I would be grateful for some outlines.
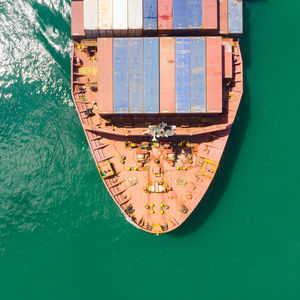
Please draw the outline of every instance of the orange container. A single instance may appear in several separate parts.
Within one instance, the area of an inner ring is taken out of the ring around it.
[[[98,94],[99,94],[98,98],[99,100],[98,105],[100,113],[113,113],[113,47],[113,43],[112,38],[97,38],[97,44],[98,52],[97,50],[98,72]]]
[[[220,29],[220,33],[228,33],[228,0],[220,0],[219,3],[219,7],[220,23],[219,25]]]
[[[158,29],[172,29],[173,27],[173,0],[158,0]]]
[[[226,78],[232,78],[233,74],[233,65],[232,46],[232,41],[223,41],[223,46],[224,60],[223,62],[224,66],[224,70],[223,70],[225,79]]]
[[[206,44],[206,53],[207,59],[206,64],[207,76],[207,113],[218,113],[222,112],[222,37],[207,37]]]
[[[71,21],[71,33],[73,37],[80,36],[84,36],[85,34],[84,30],[83,15],[83,1],[71,1],[71,16],[72,14]]]
[[[218,1],[216,0],[202,0],[203,18],[203,28],[206,29],[217,29],[218,27]]]
[[[160,40],[160,113],[175,113],[175,38],[169,37],[161,37]]]

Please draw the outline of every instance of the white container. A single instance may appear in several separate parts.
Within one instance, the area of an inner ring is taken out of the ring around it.
[[[113,22],[113,0],[98,0],[98,15],[99,21],[98,26],[100,30],[112,30]]]
[[[127,0],[113,0],[113,29],[116,30],[127,30],[128,25],[127,24]]]
[[[87,30],[97,30],[98,28],[98,0],[84,0],[84,29]]]
[[[128,28],[131,29],[142,29],[143,21],[143,1],[141,0],[128,0]]]

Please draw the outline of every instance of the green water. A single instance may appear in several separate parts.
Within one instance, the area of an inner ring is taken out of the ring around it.
[[[70,97],[70,0],[0,0],[0,171],[0,300],[49,300],[140,299],[200,299],[204,300],[227,299],[300,299],[300,256],[299,137],[299,51],[298,14],[300,2],[295,0],[244,1],[245,33],[241,41],[244,59],[245,85],[244,97],[221,164],[214,182],[202,203],[185,224],[174,232],[156,237],[138,230],[125,221],[101,182]]]

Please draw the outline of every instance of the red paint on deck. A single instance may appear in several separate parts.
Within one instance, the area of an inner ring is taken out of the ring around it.
[[[220,0],[219,3],[219,8],[220,22],[219,26],[220,30],[220,33],[228,33],[228,0]]]
[[[203,0],[202,5],[203,14],[202,12],[203,18],[203,28],[208,29],[217,29],[218,27],[218,13],[217,0]]]
[[[224,61],[224,77],[227,78],[232,78],[233,76],[233,65],[232,46],[232,41],[223,41],[223,45]]]
[[[158,29],[172,29],[173,25],[173,1],[171,0],[158,0]]]
[[[218,113],[222,112],[222,37],[207,37],[206,42],[206,53],[207,59],[206,64],[207,76],[207,112],[214,113]]]
[[[83,13],[83,1],[72,1],[71,4],[71,16],[72,14],[71,21],[71,33],[73,37],[80,36],[84,36],[85,34],[84,30]]]
[[[99,93],[98,101],[99,113],[113,113],[113,47],[112,38],[98,38],[97,43],[97,47],[98,75],[98,95]]]
[[[160,40],[160,113],[171,113],[175,112],[175,39],[171,37],[161,37]]]

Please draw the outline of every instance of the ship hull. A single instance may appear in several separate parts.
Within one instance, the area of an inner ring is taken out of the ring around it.
[[[101,178],[112,198],[130,223],[138,228],[147,232],[157,234],[170,232],[180,226],[195,209],[205,194],[211,183],[217,170],[233,124],[243,93],[243,64],[238,40],[232,40],[233,54],[233,74],[231,80],[223,79],[223,97],[224,111],[221,115],[195,116],[190,124],[183,126],[178,126],[181,120],[189,117],[183,116],[177,116],[177,129],[172,137],[159,139],[159,142],[152,142],[151,136],[142,134],[148,126],[120,125],[118,117],[106,118],[97,114],[88,116],[87,110],[92,109],[96,112],[98,108],[92,91],[89,95],[89,82],[84,79],[86,75],[78,72],[78,63],[80,58],[82,65],[88,64],[92,69],[96,64],[85,57],[79,44],[75,42],[72,52],[72,97],[86,137]],[[81,89],[88,89],[84,96],[77,91]],[[193,125],[198,122],[198,126]]]

